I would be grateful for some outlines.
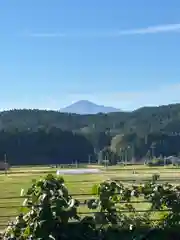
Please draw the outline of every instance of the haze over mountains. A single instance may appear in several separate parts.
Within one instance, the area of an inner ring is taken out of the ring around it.
[[[87,100],[81,100],[79,101],[74,103],[62,109],[61,108],[61,112],[69,113],[84,114],[91,114],[104,113],[119,112],[120,110],[113,107],[101,105],[98,105],[94,103]]]

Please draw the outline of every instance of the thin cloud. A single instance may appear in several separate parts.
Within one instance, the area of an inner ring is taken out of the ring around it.
[[[59,32],[49,33],[29,33],[25,34],[29,37],[40,38],[51,38],[74,37],[117,37],[125,35],[133,35],[152,34],[162,33],[173,32],[179,32],[180,30],[180,23],[176,23],[178,24],[171,24],[161,25],[151,26],[143,28],[131,29],[123,30],[107,31],[101,32],[100,30],[92,31],[86,32],[88,31],[75,32],[71,32],[63,33]]]
[[[155,26],[144,28],[134,29],[122,31],[119,32],[119,35],[127,35],[144,34],[151,34],[167,32],[178,32],[180,29],[180,24],[168,24],[166,25],[161,25]]]

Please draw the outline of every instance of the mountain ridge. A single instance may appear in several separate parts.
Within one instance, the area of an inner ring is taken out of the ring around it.
[[[88,100],[80,100],[64,108],[60,109],[61,112],[68,113],[72,113],[84,115],[85,114],[90,114],[107,113],[116,112],[120,112],[120,109],[115,108],[110,106],[99,105],[92,102]]]

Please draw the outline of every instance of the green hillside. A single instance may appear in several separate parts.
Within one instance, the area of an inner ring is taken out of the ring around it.
[[[94,152],[98,153],[99,151],[110,152],[109,157],[113,155],[113,159],[119,158],[123,152],[128,151],[127,155],[129,160],[133,156],[137,159],[145,156],[149,152],[154,155],[178,155],[180,151],[180,119],[180,104],[173,104],[173,105],[154,107],[145,107],[132,112],[121,112],[106,114],[86,115],[82,115],[63,113],[55,111],[35,110],[17,110],[5,111],[0,113],[0,156],[2,160],[5,153],[8,157],[9,161],[13,164],[48,163],[71,163],[76,160],[80,162],[88,161],[90,154],[92,159],[96,159]]]

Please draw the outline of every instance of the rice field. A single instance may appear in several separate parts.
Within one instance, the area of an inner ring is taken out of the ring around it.
[[[108,179],[114,179],[126,182],[126,184],[130,184],[134,181],[142,182],[142,181],[150,179],[154,173],[160,174],[160,180],[170,182],[174,184],[180,184],[180,169],[172,167],[161,167],[157,168],[149,167],[143,165],[141,166],[129,166],[125,167],[121,166],[117,167],[109,167],[106,169],[102,167],[97,169],[97,167],[98,166],[89,166],[82,171],[79,169],[70,169],[66,171],[63,168],[59,174],[63,176],[65,180],[65,183],[69,190],[70,194],[77,194],[76,198],[81,200],[85,200],[84,196],[82,196],[83,193],[87,193],[91,194],[92,185]],[[31,185],[33,179],[37,179],[44,176],[48,173],[52,173],[56,174],[57,169],[55,169],[48,167],[23,167],[19,168],[14,168],[6,175],[0,171],[0,229],[4,229],[10,219],[11,220],[19,213],[23,200],[20,196],[21,189],[28,189]],[[147,203],[136,204],[137,209],[144,209],[148,207]],[[80,209],[81,212],[87,212],[88,210],[84,205]],[[92,196],[90,194],[89,198]],[[90,173],[90,169],[92,170]]]

